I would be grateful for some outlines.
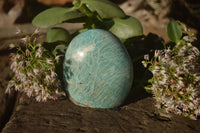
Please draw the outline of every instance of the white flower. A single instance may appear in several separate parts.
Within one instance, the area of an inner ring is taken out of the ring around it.
[[[50,59],[46,58],[46,62],[49,64],[53,65],[53,61]]]
[[[10,80],[6,89],[5,93],[6,93],[10,94],[11,92],[11,88],[15,86],[15,81],[14,80]]]
[[[12,49],[16,47],[16,45],[12,43],[10,44],[9,45],[9,49]]]
[[[39,58],[42,58],[42,52],[43,48],[41,47],[40,46],[36,52],[36,55],[35,56]]]
[[[33,86],[30,86],[28,90],[26,92],[27,96],[30,97],[33,95]]]
[[[25,61],[26,66],[29,66],[30,65],[30,61],[25,60],[27,61]]]
[[[45,79],[44,80],[48,83],[46,84],[50,84],[52,79],[50,75],[46,75]]]
[[[25,37],[20,40],[24,43],[27,43],[28,39],[29,38]]]
[[[196,116],[200,115],[200,107],[197,107],[199,108],[195,110],[194,113]]]
[[[38,52],[37,51],[35,56],[38,58],[42,58],[42,53]]]
[[[15,85],[15,90],[18,91],[19,91],[22,86],[20,85]]]
[[[23,56],[18,54],[16,54],[15,59],[16,60],[22,60],[23,58]]]
[[[171,50],[169,46],[168,48],[164,50],[166,54],[170,54],[171,52]]]
[[[160,50],[155,50],[154,55],[154,57],[158,57],[160,54]]]
[[[170,67],[176,68],[179,67],[175,62],[174,60],[171,60],[168,62]]]
[[[47,96],[43,96],[42,101],[46,102],[47,100]]]
[[[26,83],[27,82],[26,77],[27,76],[23,73],[19,73],[17,76],[17,78],[21,81]]]
[[[66,96],[66,93],[62,92],[59,92],[57,88],[55,92],[58,96]]]
[[[178,56],[183,56],[181,57],[185,56],[185,50],[181,49],[180,49],[178,53]]]
[[[144,54],[144,59],[147,60],[149,60],[149,55],[147,53],[145,56]]]
[[[60,80],[57,80],[54,84],[56,88],[58,88],[62,85],[61,84]]]
[[[159,71],[161,74],[161,75],[165,75],[167,73],[166,70],[163,69]]]
[[[17,67],[17,62],[15,61],[13,61],[10,67],[11,70],[15,71]]]
[[[6,89],[5,93],[10,94],[11,92],[11,87],[9,85]]]
[[[42,89],[42,85],[39,85],[39,84],[35,82],[33,85],[33,87],[35,91],[36,95],[39,95]]]
[[[20,27],[17,27],[17,29],[15,33],[15,34],[19,34],[23,32],[18,28]]]
[[[159,80],[159,84],[162,85],[167,85],[169,83],[169,79],[168,75],[163,75],[163,76],[162,80]]]
[[[39,96],[36,96],[36,101],[40,102],[42,100],[42,96],[41,95],[37,95]]]
[[[24,62],[22,61],[21,60],[18,64],[18,68],[24,67],[23,66]]]
[[[50,77],[54,79],[55,77],[56,79],[57,75],[54,71],[52,73],[51,71],[51,76]]]
[[[41,90],[38,84],[39,83],[34,82],[33,87],[33,88],[37,90]]]
[[[38,34],[40,32],[39,28],[36,28],[34,32],[36,34]]]
[[[44,89],[43,88],[41,94],[42,96],[43,98],[46,93]]]
[[[39,73],[39,69],[35,69],[37,68],[33,69],[33,71],[35,74],[36,75],[40,74]]]
[[[26,56],[30,56],[30,50],[28,49],[27,48],[25,52]]]
[[[183,38],[185,41],[189,41],[189,36],[184,36]]]
[[[29,72],[27,73],[28,77],[33,77],[35,76],[31,73]]]
[[[200,51],[197,49],[199,48],[193,47],[192,50],[196,56],[200,55]]]
[[[143,66],[146,68],[148,63],[146,61],[142,61]]]
[[[193,115],[192,116],[191,114],[190,119],[195,120],[197,120],[197,116]]]
[[[58,54],[55,58],[56,62],[58,63],[61,56],[59,55]]]
[[[177,88],[181,89],[181,88],[185,87],[185,85],[183,81],[182,80],[178,80],[177,84]]]

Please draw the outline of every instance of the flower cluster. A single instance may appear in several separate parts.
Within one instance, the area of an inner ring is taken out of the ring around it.
[[[28,35],[20,31],[17,32],[25,34],[25,38],[21,38],[21,42],[24,46],[13,44],[10,45],[11,48],[16,48],[17,52],[10,55],[11,63],[10,67],[14,74],[13,78],[9,81],[6,91],[6,93],[10,93],[13,89],[24,93],[29,97],[35,97],[36,101],[40,102],[41,101],[46,101],[47,99],[51,99],[55,100],[56,99],[60,96],[65,94],[61,89],[61,83],[56,72],[55,71],[56,65],[58,62],[59,57],[56,57],[45,49],[42,45],[42,43],[39,43],[35,40],[38,36],[38,30],[36,30],[32,35]]]
[[[195,120],[200,114],[200,53],[198,49],[191,44],[194,38],[188,34],[177,42],[173,48],[169,48],[162,50],[156,50],[153,57],[150,61],[148,55],[145,55],[145,60],[141,62],[146,67],[152,72],[153,76],[149,81],[150,85],[145,88],[147,91],[151,91],[155,99],[156,103],[156,107],[165,109],[167,112],[171,112],[188,117]]]

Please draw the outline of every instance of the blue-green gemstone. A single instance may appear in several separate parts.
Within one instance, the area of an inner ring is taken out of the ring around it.
[[[98,108],[111,108],[120,106],[123,103],[130,91],[133,79],[133,69],[131,60],[125,48],[119,39],[111,33],[105,30],[97,29],[93,29],[84,32],[75,37],[70,43],[66,52],[63,66],[64,70],[64,78],[66,91],[67,91],[72,102],[78,105],[87,107]]]

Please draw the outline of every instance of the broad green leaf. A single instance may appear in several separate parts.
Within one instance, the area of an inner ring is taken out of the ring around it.
[[[52,53],[56,56],[57,55],[63,55],[64,56],[67,48],[67,44],[62,43],[64,44],[60,44],[56,46]]]
[[[168,37],[171,41],[175,42],[179,41],[182,36],[182,31],[178,23],[174,21],[172,21],[168,24],[167,29],[167,33]]]
[[[47,42],[51,43],[54,42],[60,41],[69,42],[71,38],[70,33],[66,30],[63,28],[58,27],[54,27],[54,28],[49,29],[47,33],[47,37],[45,38],[47,38]]]
[[[123,19],[117,18],[113,19],[114,24],[113,25],[109,30],[110,31],[114,34],[121,39],[126,39],[137,36],[143,35],[143,29],[141,23],[136,18],[130,17],[129,18]]]
[[[108,0],[81,0],[81,4],[85,4],[90,11],[93,12],[97,12],[99,16],[103,19],[116,18],[116,17],[123,18],[126,16],[122,9],[120,8],[115,4]]]
[[[73,11],[73,8],[67,8],[57,7],[53,7],[55,8],[51,8],[44,11],[39,14],[33,19],[32,24],[37,27],[43,28],[47,28],[54,25],[59,24],[60,24],[66,21],[80,18],[85,16],[85,15],[79,12],[77,12]]]

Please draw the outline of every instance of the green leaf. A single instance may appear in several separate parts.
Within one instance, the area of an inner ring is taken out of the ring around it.
[[[152,93],[151,85],[147,85],[149,86],[144,87],[147,93]]]
[[[45,49],[49,51],[48,52],[53,54],[55,56],[59,55],[64,56],[65,54],[65,52],[69,43],[64,43],[66,42],[58,41],[60,42],[55,42],[51,43],[45,42],[42,44]]]
[[[85,16],[85,15],[79,12],[77,12],[73,11],[73,8],[67,8],[57,7],[53,7],[55,8],[51,8],[44,11],[39,14],[33,19],[32,24],[37,27],[43,28],[47,28],[54,25],[59,24],[60,24],[66,21],[71,20],[77,19]]]
[[[171,41],[175,42],[179,41],[182,36],[182,31],[178,23],[174,21],[172,21],[168,24],[167,29],[167,33],[168,37]]]
[[[47,33],[47,37],[45,38],[47,38],[47,42],[51,43],[54,42],[60,41],[69,42],[71,39],[70,33],[66,30],[63,28],[58,27],[54,27],[50,29],[49,29]]]
[[[56,46],[52,53],[55,55],[63,55],[64,56],[68,45],[63,43],[64,44],[60,44]]]
[[[137,36],[143,35],[143,29],[141,24],[137,19],[132,17],[127,17],[129,18],[123,19],[117,18],[113,19],[114,24],[113,25],[109,30],[110,31],[114,34],[121,39],[126,39]]]
[[[103,19],[116,18],[116,17],[123,18],[126,16],[122,9],[120,8],[115,4],[108,0],[81,0],[81,4],[85,4],[90,11],[93,12],[97,12],[99,16]]]

